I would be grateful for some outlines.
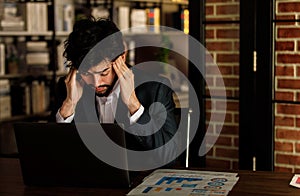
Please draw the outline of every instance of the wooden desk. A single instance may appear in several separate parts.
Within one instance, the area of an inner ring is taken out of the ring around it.
[[[100,196],[104,195],[107,196],[113,196],[126,195],[131,189],[112,189],[90,188],[62,187],[27,187],[23,184],[21,171],[18,159],[12,158],[0,158],[0,196],[41,196],[45,195],[50,196]],[[279,196],[292,195],[300,195],[300,190],[288,185],[294,174],[288,173],[262,172],[240,171],[239,174],[240,178],[229,195],[232,196],[245,196],[249,195],[256,196],[266,196],[275,195]],[[142,179],[143,175],[139,178]]]

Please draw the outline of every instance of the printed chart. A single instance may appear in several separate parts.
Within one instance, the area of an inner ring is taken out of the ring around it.
[[[142,183],[130,192],[129,191],[128,195],[171,195],[202,196],[208,195],[223,196],[228,195],[229,192],[238,180],[237,173],[217,172],[207,171],[175,170],[161,169],[157,170],[144,179],[143,183]]]

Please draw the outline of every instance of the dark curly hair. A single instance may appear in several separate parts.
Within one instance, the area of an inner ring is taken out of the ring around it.
[[[88,69],[92,66],[96,65],[100,62],[105,59],[112,61],[125,52],[125,49],[122,34],[116,25],[111,20],[107,19],[97,19],[90,17],[75,22],[73,29],[66,41],[64,42],[65,50],[63,54],[66,59],[71,62],[70,67],[78,69],[79,65],[81,69]],[[81,62],[85,59],[84,63]]]

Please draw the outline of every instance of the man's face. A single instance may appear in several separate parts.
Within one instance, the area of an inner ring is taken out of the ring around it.
[[[100,97],[104,96],[108,96],[113,88],[117,78],[116,74],[112,66],[112,62],[111,62],[107,60],[104,60],[95,66],[93,66],[86,71],[79,71],[80,74],[85,83],[89,86],[95,90],[95,94]]]

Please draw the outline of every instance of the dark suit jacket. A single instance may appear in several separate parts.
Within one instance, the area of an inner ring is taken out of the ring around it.
[[[163,77],[146,74],[142,71],[137,69],[133,69],[135,77],[135,83],[136,87],[135,90],[137,97],[142,105],[144,106],[145,110],[141,117],[138,119],[137,123],[130,125],[127,115],[128,111],[120,96],[119,98],[115,120],[124,124],[126,129],[130,130],[138,134],[140,131],[150,133],[154,133],[146,136],[140,136],[126,132],[126,148],[134,150],[147,150],[154,149],[163,145],[173,137],[177,130],[177,126],[174,115],[175,105],[173,99],[173,90],[167,86],[171,86],[169,80]],[[95,107],[95,94],[88,88],[84,88],[83,95],[77,105],[74,119],[78,122],[98,122],[97,113]],[[66,89],[64,81],[65,77],[61,77],[57,86],[57,92],[56,103],[53,112],[52,110],[51,120],[55,122],[55,115],[62,104],[66,96]],[[154,106],[151,104],[156,103]]]

